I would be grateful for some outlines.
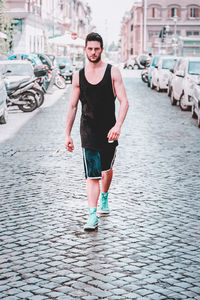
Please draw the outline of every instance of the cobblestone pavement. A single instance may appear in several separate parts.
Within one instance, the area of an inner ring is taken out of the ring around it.
[[[100,217],[100,223],[97,231],[89,233],[83,232],[83,226],[87,218],[87,200],[85,194],[85,184],[79,135],[79,112],[73,128],[73,135],[76,149],[72,155],[64,150],[64,134],[66,107],[70,90],[53,106],[44,108],[22,128],[14,138],[0,144],[1,162],[0,195],[1,199],[0,222],[0,298],[12,300],[25,299],[37,300],[50,299],[68,300],[123,299],[200,299],[200,237],[199,164],[200,142],[200,132],[190,112],[183,112],[177,107],[172,107],[165,93],[158,93],[147,88],[140,78],[124,78],[130,105],[130,110],[123,128],[114,169],[115,173],[110,193],[111,214],[106,217]]]

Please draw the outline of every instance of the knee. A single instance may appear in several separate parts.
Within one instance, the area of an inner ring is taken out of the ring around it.
[[[87,178],[87,182],[91,184],[98,184],[99,183],[99,179],[94,178],[96,179],[91,178]]]
[[[102,172],[102,179],[105,178],[112,176],[113,172],[113,169],[108,170],[110,171]]]

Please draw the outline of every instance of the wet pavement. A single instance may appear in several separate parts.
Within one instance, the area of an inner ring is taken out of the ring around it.
[[[21,299],[67,299],[85,300],[106,299],[200,299],[200,220],[199,175],[200,132],[190,112],[182,112],[178,107],[172,107],[166,94],[150,90],[139,78],[132,77],[133,71],[126,71],[124,79],[130,104],[130,109],[121,134],[114,169],[114,176],[109,195],[111,214],[105,217],[100,217],[98,230],[90,233],[83,231],[83,226],[87,218],[87,201],[85,193],[85,184],[79,133],[80,106],[72,133],[75,144],[75,149],[73,154],[67,152],[64,147],[65,118],[70,89],[52,107],[45,107],[20,129],[16,136],[0,144],[1,161],[0,194],[1,201],[0,220],[0,299],[16,300]]]

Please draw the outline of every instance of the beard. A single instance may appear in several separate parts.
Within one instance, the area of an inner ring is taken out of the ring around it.
[[[101,54],[94,60],[90,59],[88,56],[87,54],[87,56],[88,60],[93,63],[98,63],[101,59]]]

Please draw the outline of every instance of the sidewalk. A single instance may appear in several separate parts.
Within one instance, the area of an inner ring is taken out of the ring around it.
[[[23,112],[19,110],[17,106],[10,107],[9,110],[8,120],[7,124],[1,125],[0,126],[0,143],[16,135],[16,134],[20,129],[22,127],[32,118],[38,113],[45,108],[51,106],[58,101],[58,100],[66,91],[66,90],[69,86],[64,90],[61,89],[61,90],[54,86],[53,86],[50,92],[46,94],[45,95],[45,99],[43,105],[32,112],[26,113]]]

